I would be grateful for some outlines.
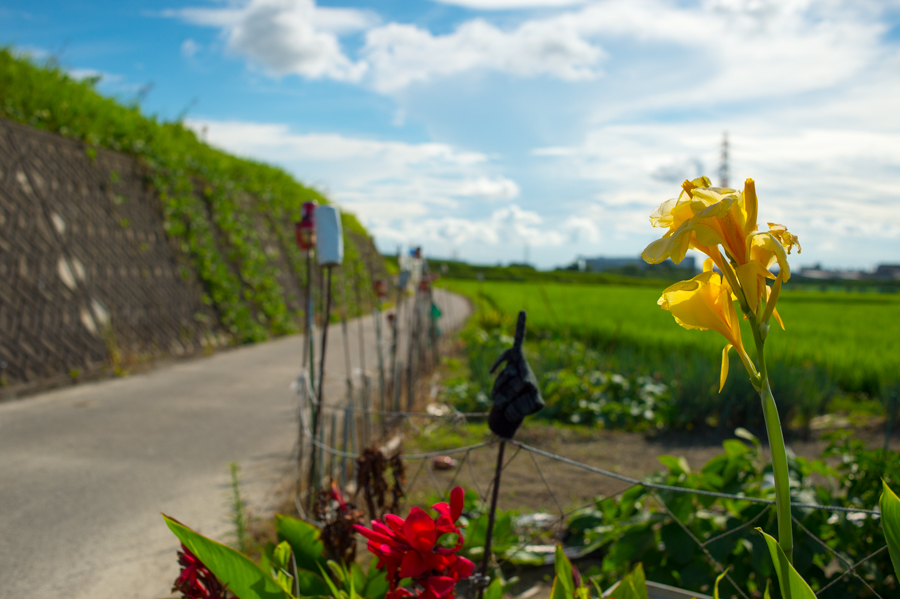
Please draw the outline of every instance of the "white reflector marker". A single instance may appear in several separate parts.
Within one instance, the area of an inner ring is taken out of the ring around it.
[[[336,207],[329,205],[319,205],[315,211],[316,239],[316,247],[317,263],[321,266],[337,266],[342,264],[344,251],[341,218],[340,212]]]

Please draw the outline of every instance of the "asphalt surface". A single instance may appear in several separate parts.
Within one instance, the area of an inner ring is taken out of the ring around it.
[[[0,405],[0,599],[65,597],[69,599],[153,599],[167,596],[178,571],[176,555],[178,544],[160,517],[161,511],[220,541],[228,534],[229,462],[237,462],[241,469],[241,489],[253,512],[264,514],[294,468],[297,396],[289,388],[300,372],[303,336],[295,336],[221,352],[212,356],[173,363],[145,373],[114,380],[83,384]],[[332,403],[343,401],[345,389],[345,356],[341,326],[330,326],[327,347],[325,396]],[[440,326],[448,331],[460,325],[469,314],[469,303],[459,296],[439,291],[437,302],[444,312]],[[367,371],[374,376],[377,360],[374,319],[370,316],[362,319]],[[360,368],[359,323],[353,320],[348,327],[352,369]]]

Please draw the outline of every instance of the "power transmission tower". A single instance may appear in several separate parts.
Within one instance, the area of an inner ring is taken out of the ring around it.
[[[720,154],[720,164],[719,171],[720,187],[727,188],[728,186],[729,172],[729,151],[728,134],[725,132],[722,140]]]

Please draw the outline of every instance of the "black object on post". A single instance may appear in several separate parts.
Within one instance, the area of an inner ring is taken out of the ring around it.
[[[518,317],[515,339],[513,347],[504,351],[491,368],[492,374],[502,362],[507,363],[495,380],[492,390],[493,405],[489,415],[488,423],[492,432],[505,439],[511,439],[526,416],[533,414],[543,408],[545,404],[540,392],[537,379],[527,361],[522,350],[525,334],[526,312],[521,310]]]
[[[477,598],[481,599],[489,580],[487,575],[491,552],[491,546],[506,440],[511,439],[526,416],[530,415],[542,409],[545,405],[539,389],[537,379],[529,366],[522,350],[525,335],[526,311],[519,311],[514,343],[513,347],[504,351],[491,368],[492,374],[502,362],[507,364],[495,380],[492,390],[493,404],[488,421],[490,429],[501,438],[499,445],[491,498],[481,574],[476,584],[478,588]]]

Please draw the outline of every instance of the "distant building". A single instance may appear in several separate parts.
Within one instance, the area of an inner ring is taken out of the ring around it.
[[[799,270],[799,276],[810,279],[827,280],[900,280],[900,264],[880,264],[874,271],[830,269],[823,268],[821,264],[817,264],[811,267],[804,267]]]
[[[688,269],[692,271],[697,270],[694,256],[687,256],[677,265],[669,259],[662,263],[657,265],[650,265],[639,256],[637,257],[612,257],[578,258],[579,268],[593,272],[599,272],[624,269],[630,269],[645,270],[663,268],[673,268]]]
[[[874,276],[878,278],[885,278],[889,279],[900,280],[900,264],[881,264],[875,269]]]

